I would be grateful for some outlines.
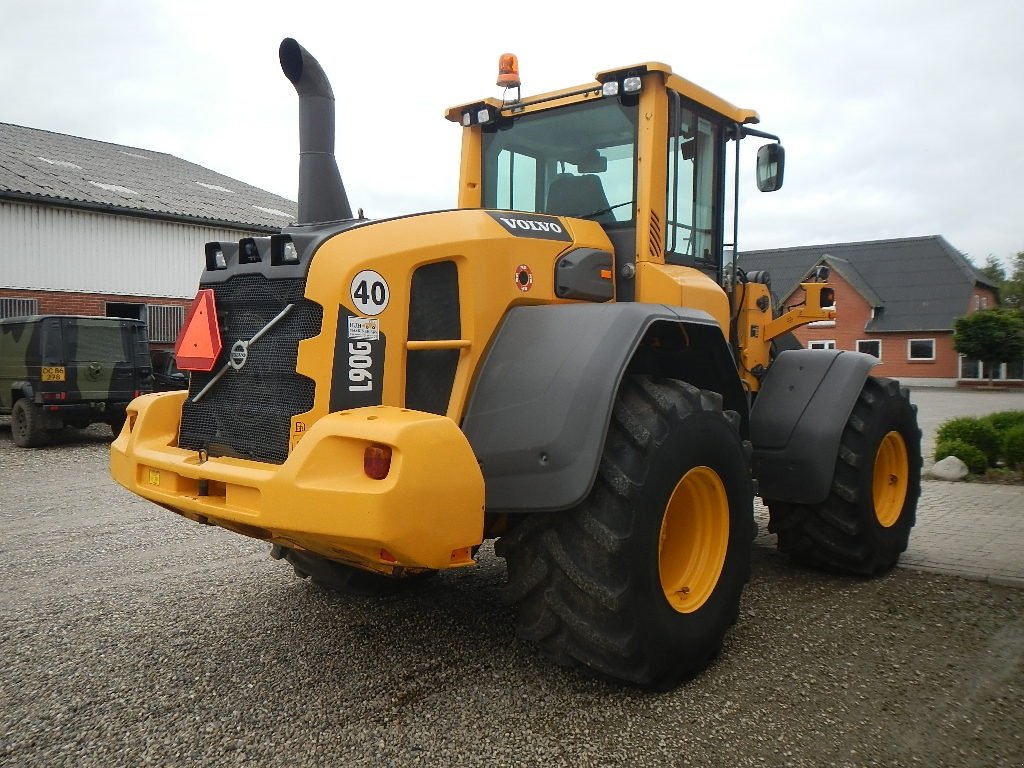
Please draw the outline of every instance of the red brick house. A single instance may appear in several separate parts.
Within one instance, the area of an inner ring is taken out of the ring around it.
[[[958,354],[953,347],[953,324],[956,317],[998,304],[997,287],[941,236],[823,245],[745,252],[738,263],[745,270],[761,269],[770,271],[772,293],[782,306],[791,307],[804,301],[799,282],[818,265],[828,265],[836,296],[836,321],[816,322],[794,332],[803,347],[855,350],[875,355],[882,361],[875,369],[876,375],[896,377],[909,384],[952,386],[980,381],[986,374],[977,363]],[[1021,380],[1024,376],[1022,361],[1012,361],[996,371],[999,378]]]

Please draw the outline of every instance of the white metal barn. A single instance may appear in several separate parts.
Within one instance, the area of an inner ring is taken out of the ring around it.
[[[168,154],[8,124],[0,122],[0,232],[4,241],[0,253],[0,317],[34,314],[75,314],[135,317],[149,322],[151,341],[159,346],[173,342],[202,272],[204,243],[213,240],[237,240],[248,235],[274,233],[296,219],[296,203]]]

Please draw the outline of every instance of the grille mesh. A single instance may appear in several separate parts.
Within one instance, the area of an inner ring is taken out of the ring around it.
[[[192,374],[189,395],[182,412],[179,446],[195,450],[204,449],[212,456],[230,456],[280,464],[287,459],[291,417],[312,409],[315,386],[312,380],[296,373],[298,342],[319,334],[322,324],[322,307],[303,298],[304,280],[271,280],[257,274],[236,276],[221,284],[202,285],[214,289],[223,351],[210,373],[196,372]],[[291,311],[250,347],[247,361],[241,370],[230,370],[195,404],[192,399],[224,365],[233,343],[250,339],[289,304],[296,304]]]
[[[408,335],[409,340],[458,340],[461,334],[458,276],[456,264],[451,260],[420,266],[412,275]],[[408,350],[406,360],[406,408],[442,415],[447,411],[460,356],[459,349]]]

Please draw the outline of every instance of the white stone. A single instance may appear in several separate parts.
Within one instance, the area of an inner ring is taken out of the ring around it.
[[[969,471],[965,463],[955,456],[949,456],[935,463],[931,469],[931,475],[937,479],[954,481],[962,479],[968,475]]]

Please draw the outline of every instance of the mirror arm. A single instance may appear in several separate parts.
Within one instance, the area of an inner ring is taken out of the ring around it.
[[[778,143],[781,143],[781,138],[775,135],[745,126],[741,126],[742,137],[751,136],[772,140]]]

